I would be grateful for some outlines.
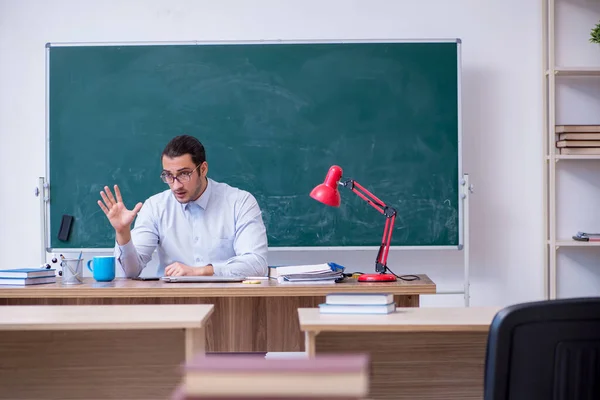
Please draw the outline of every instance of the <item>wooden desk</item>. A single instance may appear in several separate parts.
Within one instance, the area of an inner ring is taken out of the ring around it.
[[[214,304],[215,312],[207,327],[207,352],[234,352],[304,351],[304,337],[298,326],[297,309],[301,307],[314,307],[323,302],[326,294],[334,292],[384,292],[393,293],[398,305],[408,307],[419,307],[419,294],[434,294],[437,286],[425,275],[420,275],[421,280],[408,282],[402,281],[391,283],[359,283],[353,280],[347,283],[323,285],[278,284],[267,280],[259,284],[225,283],[166,283],[159,281],[136,281],[120,279],[107,283],[98,283],[88,277],[83,285],[65,286],[60,283],[27,287],[0,287],[0,305],[68,305],[101,304],[105,305],[120,304],[174,304],[191,303]]]
[[[26,306],[0,307],[0,399],[84,399],[110,398],[119,399],[166,399],[182,379],[181,367],[185,360],[205,350],[205,325],[214,308],[212,305],[124,305],[120,306]]]
[[[450,400],[483,399],[484,357],[490,323],[499,308],[398,308],[396,313],[381,315],[320,314],[317,308],[298,309],[300,329],[304,331],[309,355],[317,353],[352,352],[367,352],[371,354],[370,397],[374,399],[441,399]]]

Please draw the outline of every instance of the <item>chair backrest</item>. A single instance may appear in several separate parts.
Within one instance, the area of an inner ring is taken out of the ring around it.
[[[553,300],[520,304],[506,307],[498,312],[492,321],[487,344],[484,385],[484,400],[559,400],[600,399],[600,297]]]

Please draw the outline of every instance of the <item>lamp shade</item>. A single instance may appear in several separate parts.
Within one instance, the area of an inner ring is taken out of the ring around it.
[[[324,183],[320,184],[313,189],[310,194],[310,197],[329,206],[339,207],[341,201],[338,189],[338,183],[342,176],[342,168],[334,164],[329,170],[326,176]]]

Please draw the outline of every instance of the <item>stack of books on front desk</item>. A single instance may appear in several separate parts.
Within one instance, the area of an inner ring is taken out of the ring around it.
[[[356,400],[365,398],[368,394],[369,378],[369,356],[365,354],[352,354],[318,355],[312,358],[268,359],[261,355],[210,354],[198,356],[185,366],[183,380],[172,396],[172,400],[212,399],[339,399]]]
[[[396,310],[393,294],[381,293],[333,293],[326,295],[326,303],[319,304],[320,313],[325,314],[389,314]]]
[[[18,269],[10,269],[0,270],[0,285],[6,285],[21,286],[41,284],[54,283],[56,282],[56,278],[55,269],[27,268],[22,268]]]
[[[555,131],[557,136],[556,147],[558,148],[561,155],[600,155],[600,125],[557,125]]]

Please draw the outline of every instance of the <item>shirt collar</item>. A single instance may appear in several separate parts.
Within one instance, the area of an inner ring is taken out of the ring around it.
[[[187,203],[184,205],[184,209],[188,209],[189,205],[194,203],[204,210],[206,210],[211,194],[213,184],[210,178],[207,178],[207,186],[205,190],[199,198],[194,201]]]

